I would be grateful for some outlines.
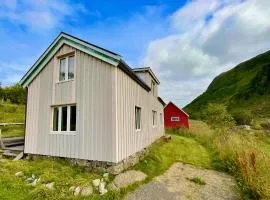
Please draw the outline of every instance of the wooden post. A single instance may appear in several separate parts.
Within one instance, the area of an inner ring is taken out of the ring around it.
[[[1,149],[5,149],[5,146],[2,140],[1,129],[0,130],[0,143]]]

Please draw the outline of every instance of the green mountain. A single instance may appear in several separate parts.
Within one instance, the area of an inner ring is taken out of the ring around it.
[[[227,105],[229,112],[233,112],[236,110],[240,110],[245,109],[250,111],[255,117],[262,118],[270,118],[270,51],[268,51],[242,63],[230,70],[221,74],[215,78],[204,93],[199,96],[184,108],[191,116],[193,118],[200,118],[202,111],[208,103],[219,103]]]

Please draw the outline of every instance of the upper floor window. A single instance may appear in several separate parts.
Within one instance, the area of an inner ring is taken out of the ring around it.
[[[74,79],[74,56],[69,56],[67,57],[61,58],[60,61],[59,80],[60,81],[62,81]]]
[[[172,122],[177,121],[175,122],[180,121],[180,118],[178,117],[171,117],[171,120]]]

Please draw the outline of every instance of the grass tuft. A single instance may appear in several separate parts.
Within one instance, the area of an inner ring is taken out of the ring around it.
[[[206,182],[202,179],[199,177],[193,177],[191,178],[185,178],[188,180],[196,184],[201,185],[206,185]]]

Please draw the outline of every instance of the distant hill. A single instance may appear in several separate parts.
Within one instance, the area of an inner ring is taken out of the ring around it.
[[[253,115],[259,118],[270,118],[270,51],[268,51],[238,65],[232,69],[228,71],[221,74],[214,79],[205,92],[199,96],[184,108],[191,116],[193,118],[200,118],[201,112],[208,103],[220,103],[228,105],[228,110],[231,112],[238,109],[246,109],[252,112]]]

